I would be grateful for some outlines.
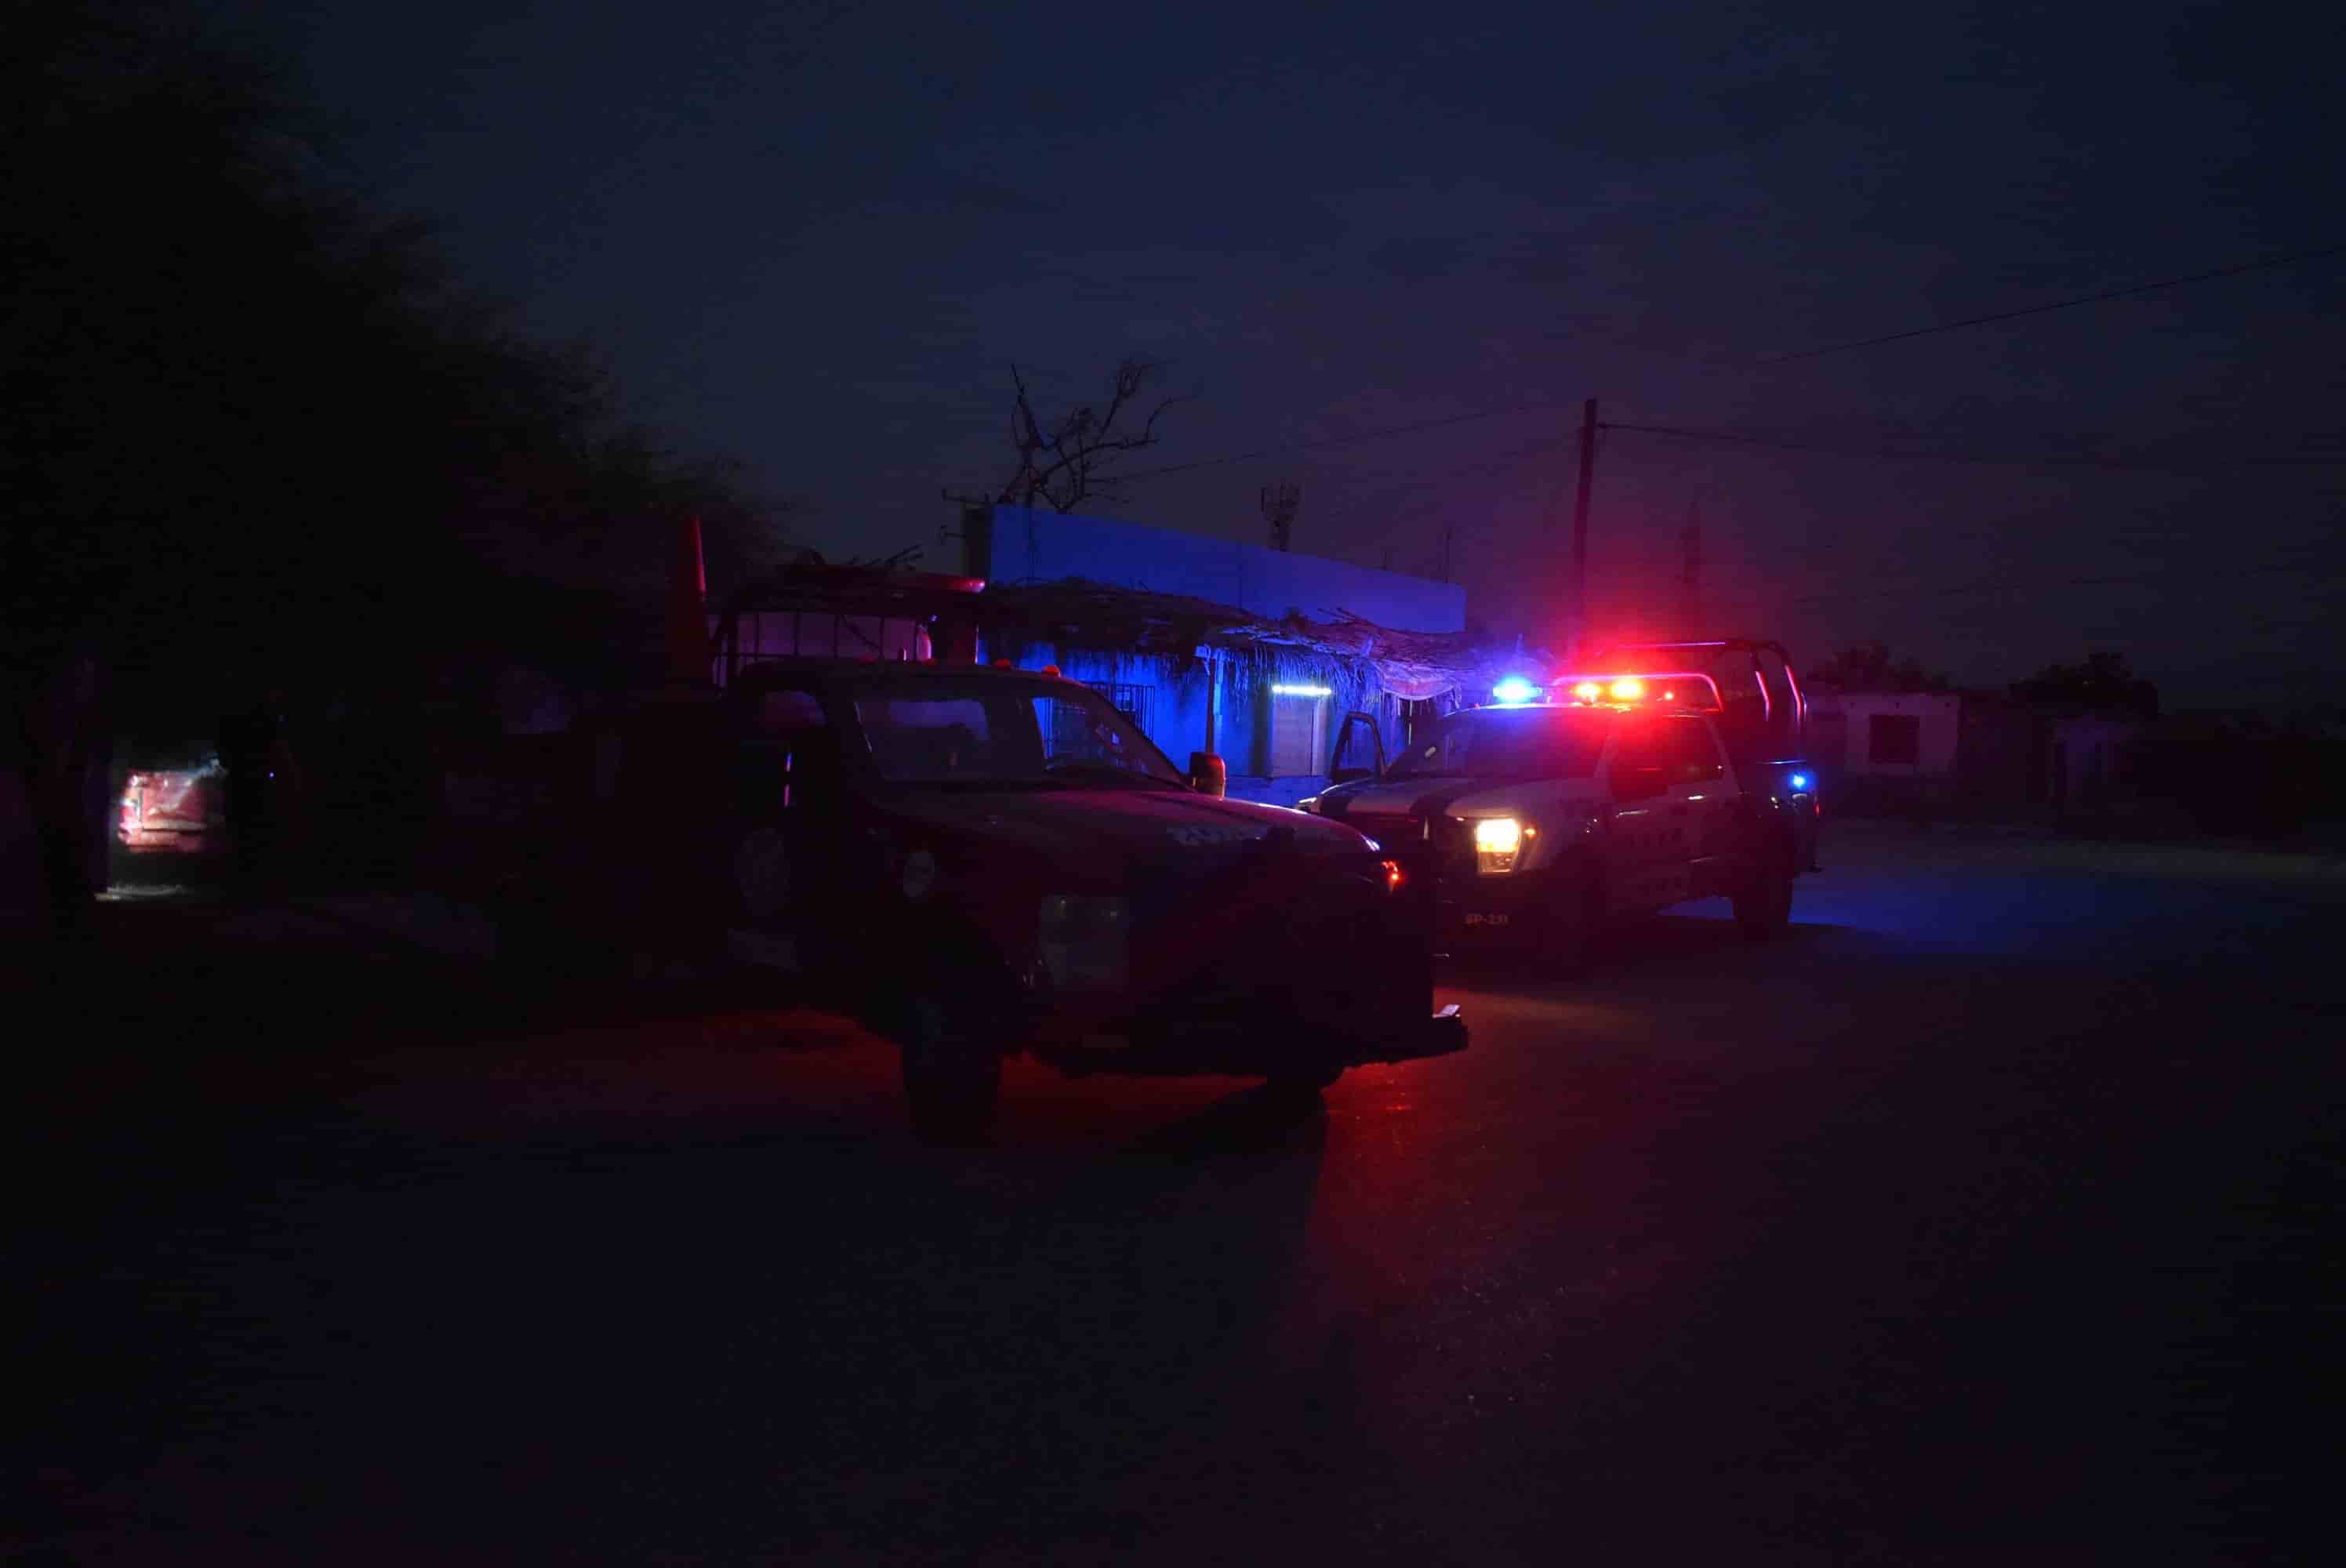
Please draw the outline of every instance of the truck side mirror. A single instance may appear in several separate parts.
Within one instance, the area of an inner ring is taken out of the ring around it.
[[[1188,781],[1193,789],[1203,794],[1218,799],[1225,798],[1227,791],[1227,769],[1225,759],[1217,754],[1202,751],[1192,751],[1188,764]]]

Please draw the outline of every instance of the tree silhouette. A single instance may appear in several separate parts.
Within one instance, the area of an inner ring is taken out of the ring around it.
[[[1160,398],[1144,417],[1136,412],[1166,367],[1162,361],[1127,356],[1116,366],[1105,407],[1081,404],[1046,424],[1035,412],[1027,384],[1014,364],[1012,373],[1015,393],[1011,433],[1018,466],[998,493],[1001,503],[1030,505],[1039,501],[1064,514],[1090,498],[1115,499],[1120,493],[1116,463],[1131,453],[1157,444],[1156,423],[1167,410],[1197,395]]]
[[[1952,686],[1951,677],[1943,672],[1929,672],[1912,657],[1893,662],[1886,644],[1875,641],[1851,646],[1813,668],[1809,678],[1848,691],[1898,693],[1944,692]]]
[[[2086,711],[2123,713],[2154,719],[2158,714],[2158,697],[2156,684],[2135,676],[2122,654],[2096,650],[2079,665],[2053,664],[2012,686],[2013,696],[2025,702]]]
[[[214,715],[259,687],[410,687],[454,626],[447,600],[481,607],[515,639],[532,636],[524,601],[496,609],[496,585],[525,578],[614,586],[658,572],[667,527],[680,510],[703,514],[715,558],[780,547],[774,514],[719,463],[687,460],[620,416],[613,381],[587,351],[531,339],[504,309],[459,285],[421,223],[388,219],[334,184],[315,116],[259,66],[135,5],[85,0],[14,15],[0,70],[0,649],[16,763],[32,778],[75,767],[56,695],[77,654],[103,653],[121,724],[207,731]]]

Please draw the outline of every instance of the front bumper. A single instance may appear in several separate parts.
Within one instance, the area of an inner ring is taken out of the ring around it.
[[[1024,996],[1028,1049],[1066,1071],[1249,1075],[1427,1058],[1463,1050],[1468,1039],[1461,1013],[1434,1007],[1431,897],[1413,886],[1389,892],[1382,870],[1277,857],[1184,886],[1169,878],[1135,894],[1129,983],[1112,994],[1053,993],[1037,983]]]
[[[1544,937],[1546,920],[1566,892],[1554,871],[1535,871],[1522,875],[1482,876],[1472,872],[1439,879],[1434,891],[1436,946],[1443,954],[1504,950],[1535,944]]]

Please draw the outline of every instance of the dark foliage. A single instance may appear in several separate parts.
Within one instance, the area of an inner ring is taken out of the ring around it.
[[[2030,705],[2154,719],[2159,711],[2156,684],[2135,676],[2122,655],[2106,651],[2092,653],[2083,664],[2073,666],[2054,664],[2011,687],[2014,697]]]
[[[1857,645],[1840,652],[1810,672],[1810,678],[1845,691],[1903,693],[1947,691],[1953,683],[1947,674],[1927,671],[1911,657],[1893,662],[1886,645],[1877,641]]]
[[[708,516],[714,555],[738,556],[771,523],[718,465],[684,461],[616,415],[609,381],[584,351],[536,341],[452,280],[420,226],[383,219],[326,180],[307,115],[261,71],[128,6],[87,5],[21,13],[0,60],[0,249],[6,286],[0,311],[0,475],[7,506],[0,586],[11,670],[39,670],[76,636],[102,645],[127,719],[161,724],[261,686],[328,693],[404,679],[452,626],[444,597],[474,613],[500,579],[657,580],[668,521],[687,509]],[[503,618],[518,637],[528,606],[516,600]]]

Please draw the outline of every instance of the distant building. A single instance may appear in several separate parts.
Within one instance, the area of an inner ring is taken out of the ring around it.
[[[1476,685],[1504,671],[1466,635],[1464,587],[1329,559],[1114,520],[1001,506],[964,509],[963,572],[984,581],[982,657],[1050,665],[1105,693],[1178,763],[1192,751],[1216,751],[1227,759],[1233,796],[1285,804],[1317,791],[1352,714],[1369,721],[1350,727],[1347,765],[1368,766],[1396,749],[1418,718],[1480,698]]]
[[[1961,735],[1963,697],[1952,693],[1841,692],[1819,685],[1810,694],[1811,759],[1821,769],[1844,778],[1878,778],[1920,781],[1950,780],[1955,773]]]
[[[2132,791],[2130,759],[2145,724],[2135,717],[2074,711],[2023,702],[2000,690],[1903,693],[1840,690],[1827,683],[1812,682],[1810,690],[1810,757],[1826,786],[1828,802],[1854,812],[1922,810],[2068,820],[2096,815]]]

